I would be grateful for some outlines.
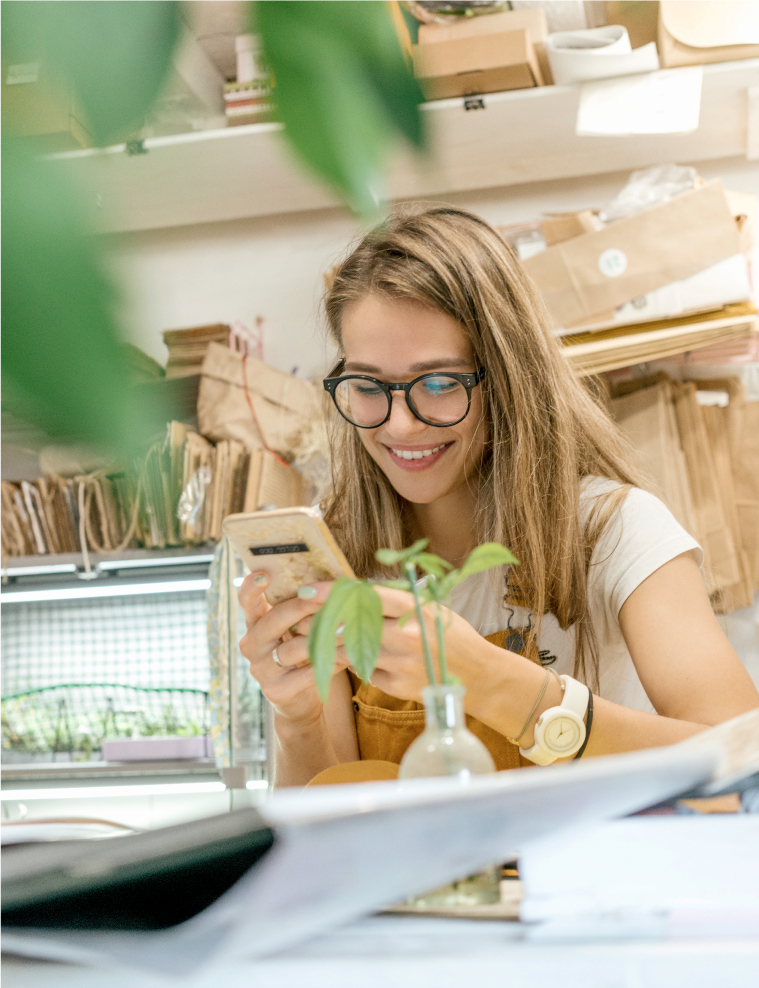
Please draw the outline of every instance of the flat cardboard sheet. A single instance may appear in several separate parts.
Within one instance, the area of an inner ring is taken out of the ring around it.
[[[752,0],[662,0],[659,6],[658,47],[662,66],[673,67],[720,62],[759,57],[759,6]]]

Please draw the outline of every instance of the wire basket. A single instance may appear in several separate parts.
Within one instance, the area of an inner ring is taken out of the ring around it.
[[[204,690],[189,688],[148,688],[106,683],[74,683],[40,688],[3,697],[1,703],[3,761],[47,761],[62,756],[64,760],[88,760],[100,753],[103,740],[141,736],[194,736],[207,734],[209,729],[208,694]]]

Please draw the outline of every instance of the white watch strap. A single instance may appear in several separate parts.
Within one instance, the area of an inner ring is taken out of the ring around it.
[[[547,715],[560,710],[571,710],[582,720],[585,716],[588,707],[590,691],[586,685],[569,676],[559,676],[564,689],[561,705],[547,709],[538,719],[538,723]],[[551,764],[558,759],[561,755],[545,748],[538,742],[536,733],[536,743],[529,749],[519,749],[521,755],[538,765],[546,765]]]
[[[569,676],[561,676],[560,678],[565,687],[563,699],[561,705],[562,708],[571,710],[583,720],[587,711],[589,700],[589,688],[584,684]]]

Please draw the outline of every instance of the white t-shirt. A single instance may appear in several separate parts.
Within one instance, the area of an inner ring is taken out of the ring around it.
[[[619,611],[627,598],[646,578],[668,561],[687,551],[692,551],[700,567],[703,560],[701,547],[675,519],[667,507],[656,496],[634,487],[628,493],[620,509],[599,540],[592,557],[588,585],[589,614],[597,638],[599,659],[599,696],[632,709],[655,712],[634,666],[618,622]],[[451,600],[452,609],[467,620],[482,636],[511,628],[524,628],[530,624],[530,609],[506,605],[494,585],[490,573],[475,574],[454,589]],[[561,675],[573,675],[576,627],[561,629],[554,614],[545,614],[538,643],[542,661]],[[614,481],[597,477],[585,479],[581,485],[580,512],[583,521],[587,520],[595,498],[618,486]]]

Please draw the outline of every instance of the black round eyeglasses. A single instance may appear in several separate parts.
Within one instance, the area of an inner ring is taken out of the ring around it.
[[[390,418],[392,407],[392,391],[403,391],[408,408],[416,418],[429,425],[443,427],[456,425],[466,417],[470,408],[472,391],[484,378],[486,369],[482,368],[474,373],[427,373],[407,383],[387,383],[365,375],[350,375],[323,379],[324,388],[331,396],[341,416],[356,427],[368,429],[379,427]]]

